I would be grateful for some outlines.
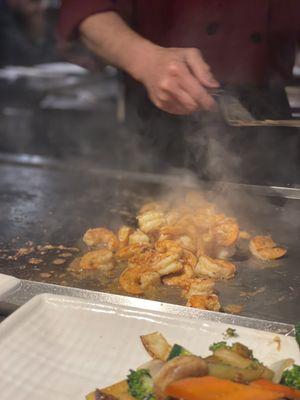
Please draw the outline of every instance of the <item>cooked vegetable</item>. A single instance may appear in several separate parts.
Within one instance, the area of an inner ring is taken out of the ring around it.
[[[95,390],[97,391],[91,393],[86,396],[86,400],[97,400],[97,396],[100,392],[112,397],[114,397],[119,400],[134,400],[134,399],[128,392],[128,385],[126,380],[123,380],[103,389],[99,390]]]
[[[236,382],[247,383],[257,379],[263,378],[261,377],[267,378],[264,374],[266,373],[266,368],[262,365],[257,366],[257,368],[252,368],[252,366],[243,369],[222,363],[217,359],[215,361],[211,359],[213,358],[209,356],[210,360],[206,359],[208,366],[208,375],[216,377],[222,379],[228,379]],[[272,379],[272,376],[268,378]]]
[[[187,350],[183,347],[177,344],[174,344],[168,357],[168,361],[178,356],[191,355],[193,354]]]
[[[154,390],[155,396],[157,400],[161,400],[165,398],[164,392],[166,387],[172,382],[188,377],[197,377],[206,375],[208,371],[207,365],[205,361],[201,358],[193,355],[183,356],[176,357],[171,360],[166,362],[165,364],[156,376],[154,380]]]
[[[248,359],[254,360],[253,356],[253,352],[246,346],[238,342],[236,342],[231,346],[231,350],[240,355],[243,357],[250,358]]]
[[[206,358],[209,368],[209,374],[216,377],[220,378],[233,380],[239,382],[250,382],[256,379],[264,378],[272,380],[274,374],[271,370],[267,368],[257,360],[253,356],[252,350],[251,350],[246,346],[240,343],[235,343],[231,346],[228,346],[225,341],[213,344],[210,348],[213,352],[212,356]]]
[[[171,346],[164,337],[163,335],[158,332],[155,332],[150,334],[141,336],[141,340],[148,354],[153,358],[154,358],[158,359],[162,361],[166,361],[167,360],[170,353],[172,347]]]
[[[273,382],[276,383],[280,383],[282,378],[283,372],[293,365],[294,363],[294,359],[288,358],[290,359],[284,359],[276,362],[271,365],[270,368],[274,373],[274,377],[272,379]]]
[[[300,365],[293,365],[293,367],[285,371],[284,372],[282,377],[281,384],[300,390]]]
[[[135,371],[131,370],[127,377],[128,389],[129,394],[138,400],[154,400],[153,389],[153,381],[148,369],[139,369]]]
[[[284,393],[284,398],[293,399],[300,399],[300,391],[283,385],[276,384],[268,380],[262,380],[264,379],[260,380],[257,380],[251,383],[251,386],[264,388],[270,390],[274,392],[278,391],[276,392]]]
[[[296,340],[300,348],[300,323],[296,324],[295,326]]]
[[[255,387],[232,382],[229,380],[224,380],[209,376],[204,376],[206,377],[188,378],[174,382],[167,386],[165,393],[169,396],[185,400],[220,400],[218,399],[227,400],[274,400],[282,398],[284,394],[283,392],[277,392],[269,390],[265,388]]]
[[[216,352],[215,351],[221,348],[229,348],[229,347],[225,341],[220,341],[222,342],[217,342],[212,344],[209,348],[212,352]]]
[[[236,331],[236,329],[230,328],[228,328],[223,336],[225,337],[223,338],[226,338],[237,337],[238,335]]]
[[[215,351],[214,352],[214,356],[224,363],[235,367],[242,368],[247,368],[251,366],[252,362],[252,360],[248,358],[242,356],[236,352],[230,349],[224,348],[220,348]]]

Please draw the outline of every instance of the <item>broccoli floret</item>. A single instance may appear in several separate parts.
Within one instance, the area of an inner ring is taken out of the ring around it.
[[[292,368],[285,371],[284,372],[282,377],[281,384],[300,390],[300,365],[293,365],[293,367]]]
[[[224,348],[230,348],[226,345],[228,344],[224,341],[220,341],[222,342],[213,343],[209,348],[209,350],[211,350],[213,352],[219,349]]]
[[[137,400],[155,400],[153,393],[153,381],[150,374],[149,370],[145,369],[139,369],[135,371],[131,370],[127,377],[127,381],[129,389],[129,393]]]
[[[300,348],[300,323],[296,324],[295,326],[296,340]]]
[[[192,353],[180,345],[176,344],[174,344],[172,348],[168,357],[168,361],[176,357],[181,356],[192,355]]]

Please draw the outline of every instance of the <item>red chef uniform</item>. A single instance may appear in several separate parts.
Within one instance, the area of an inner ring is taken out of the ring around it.
[[[60,31],[63,38],[68,39],[74,38],[77,34],[78,25],[87,17],[96,13],[108,11],[116,11],[129,21],[134,29],[144,37],[164,47],[196,47],[200,49],[206,61],[210,66],[215,76],[220,82],[238,84],[261,84],[266,82],[267,78],[275,74],[285,79],[290,77],[294,60],[296,43],[300,35],[300,0],[194,0],[99,0],[63,0],[60,23]]]

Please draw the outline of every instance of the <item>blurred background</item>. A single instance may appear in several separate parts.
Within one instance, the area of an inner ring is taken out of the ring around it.
[[[79,42],[62,45],[58,39],[56,28],[60,4],[60,0],[0,0],[0,151],[3,161],[9,156],[31,155],[69,162],[96,165],[100,167],[160,173],[183,169],[191,170],[201,179],[224,180],[255,184],[299,186],[300,155],[299,129],[281,129],[265,128],[253,130],[242,128],[236,128],[219,140],[209,129],[197,126],[197,120],[187,122],[187,131],[184,145],[174,137],[174,151],[170,157],[161,157],[158,151],[141,138],[135,124],[130,124],[130,110],[125,106],[123,78],[117,70],[96,59]],[[298,53],[293,79],[286,88],[293,116],[300,116],[300,53]],[[197,135],[199,129],[207,129],[206,139]],[[210,144],[208,155],[203,149],[207,147],[207,140]]]

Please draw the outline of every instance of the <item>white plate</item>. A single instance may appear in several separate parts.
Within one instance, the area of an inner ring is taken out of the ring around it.
[[[106,386],[124,378],[130,368],[135,368],[149,359],[139,340],[139,336],[153,331],[161,331],[171,343],[177,342],[199,355],[207,355],[209,345],[222,339],[228,325],[211,321],[190,319],[180,316],[121,305],[107,304],[96,304],[83,300],[64,296],[40,295],[31,300],[0,324],[0,400],[16,399],[21,400],[43,400],[84,399],[84,395],[98,387]],[[237,326],[238,340],[254,349],[254,355],[268,365],[280,359],[291,357],[299,364],[300,358],[299,351],[294,338]],[[276,350],[275,336],[281,336],[281,351]]]

